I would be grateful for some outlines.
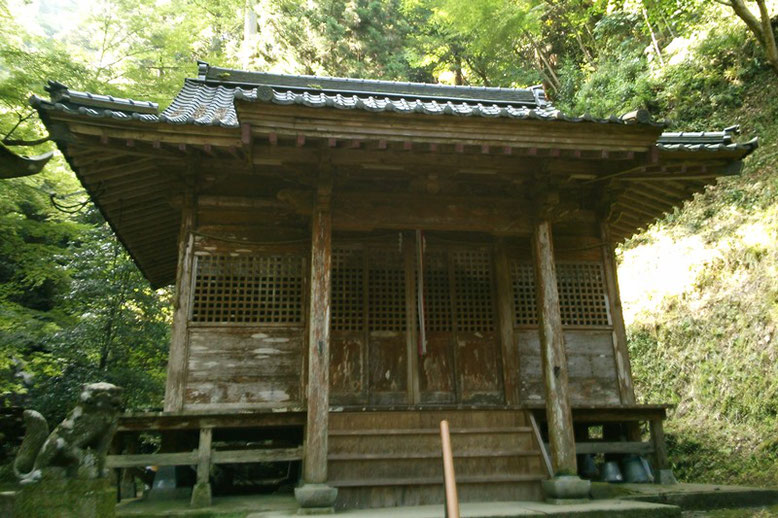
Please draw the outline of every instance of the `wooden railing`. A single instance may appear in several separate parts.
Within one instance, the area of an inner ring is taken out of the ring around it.
[[[459,518],[459,507],[454,468],[450,436],[449,425],[447,420],[442,420],[440,424],[440,429],[442,445],[443,468],[444,474],[445,500],[445,514],[446,518]]]

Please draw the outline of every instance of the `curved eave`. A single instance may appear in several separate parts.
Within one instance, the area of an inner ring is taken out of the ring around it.
[[[95,205],[116,236],[153,288],[160,288],[173,282],[175,277],[177,250],[177,235],[180,224],[180,214],[170,206],[165,196],[166,192],[174,187],[175,182],[172,177],[167,181],[157,182],[159,174],[166,173],[156,164],[138,164],[137,157],[116,153],[112,159],[96,162],[88,162],[93,152],[80,150],[78,142],[67,134],[67,130],[62,128],[63,120],[52,120],[49,110],[36,107],[40,117],[52,135],[52,138]],[[142,187],[143,182],[156,182],[146,187]],[[70,117],[89,117],[70,113]],[[112,193],[108,199],[103,193]],[[97,165],[103,165],[102,171],[98,169]]]
[[[674,146],[671,150],[660,146],[658,164],[653,168],[620,178],[616,183],[617,194],[615,198],[611,218],[612,234],[620,241],[626,239],[638,233],[675,210],[722,177],[735,176],[741,173],[744,159],[758,148],[758,139],[754,138],[750,141],[743,143],[720,145],[690,145]],[[663,164],[675,164],[671,168]]]

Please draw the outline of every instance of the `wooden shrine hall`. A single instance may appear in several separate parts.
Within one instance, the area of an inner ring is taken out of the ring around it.
[[[214,471],[233,464],[275,462],[302,465],[293,480],[301,507],[352,508],[440,503],[443,498],[439,421],[450,420],[459,498],[474,501],[586,498],[589,486],[577,478],[582,455],[641,455],[651,460],[656,480],[671,480],[662,427],[668,405],[636,403],[616,274],[614,246],[682,204],[721,176],[736,175],[758,142],[735,143],[736,128],[704,133],[667,133],[642,110],[606,119],[566,116],[546,100],[542,88],[510,89],[271,74],[218,68],[200,62],[198,72],[162,112],[154,103],[80,92],[50,81],[50,99],[30,99],[52,136],[107,221],[153,286],[176,285],[164,412],[124,415],[118,436],[153,430],[182,440],[163,439],[163,453],[141,454],[128,450],[109,457],[110,466],[127,469],[144,465],[196,466],[192,503],[209,503]],[[577,488],[566,495],[553,484],[560,480]]]

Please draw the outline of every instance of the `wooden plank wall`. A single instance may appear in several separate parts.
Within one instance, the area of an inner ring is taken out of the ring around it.
[[[619,404],[621,400],[616,361],[614,357],[613,298],[619,294],[610,288],[611,281],[605,273],[600,239],[592,237],[562,237],[555,240],[557,275],[560,288],[560,302],[562,309],[571,401],[577,404]],[[541,358],[536,309],[534,305],[535,289],[531,274],[531,258],[522,246],[508,250],[514,284],[514,342],[519,355],[519,389],[521,402],[532,403],[544,400]]]
[[[301,406],[303,402],[303,375],[306,326],[308,271],[305,246],[281,246],[255,245],[198,237],[195,244],[196,261],[192,296],[193,302],[187,330],[188,352],[184,410],[240,409]],[[198,266],[201,262],[210,268]]]
[[[189,355],[185,402],[185,409],[212,409],[293,406],[301,404],[301,374],[304,328],[222,326],[218,327],[189,327]]]
[[[612,343],[612,332],[607,330],[567,330],[565,334],[571,402],[593,404],[618,404],[620,400]],[[526,402],[544,401],[544,395],[538,330],[521,329],[516,331],[515,335],[520,358],[520,373],[519,380],[521,401]]]

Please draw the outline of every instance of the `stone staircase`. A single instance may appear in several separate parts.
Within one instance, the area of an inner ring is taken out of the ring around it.
[[[456,410],[335,412],[330,413],[328,468],[329,484],[339,489],[337,508],[356,508],[440,504],[444,502],[441,447],[439,424],[441,420],[448,419],[450,426],[459,501],[538,501],[542,499],[540,481],[548,476],[527,412],[520,410]]]

